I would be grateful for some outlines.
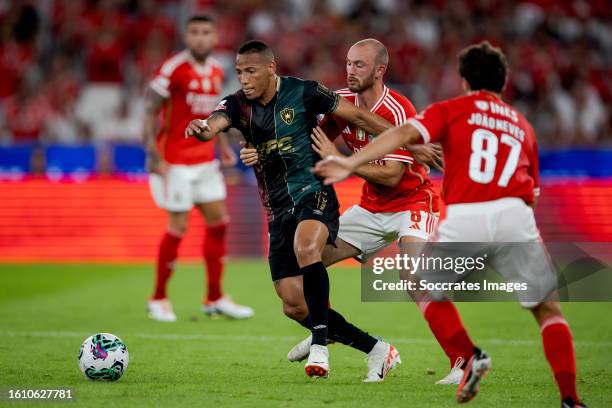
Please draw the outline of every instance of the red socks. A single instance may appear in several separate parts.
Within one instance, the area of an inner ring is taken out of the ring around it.
[[[221,282],[224,265],[224,259],[226,252],[226,231],[227,223],[211,226],[207,226],[205,235],[203,252],[206,265],[208,295],[207,293],[206,302],[210,302],[215,301],[222,297]]]
[[[432,332],[450,360],[451,369],[455,364],[460,356],[466,363],[473,353],[474,346],[465,329],[458,312],[453,303],[449,301],[438,302],[422,300],[417,303],[429,325]]]
[[[152,299],[157,300],[166,298],[167,283],[173,271],[175,261],[177,257],[178,250],[182,237],[166,232],[161,241],[159,248],[157,261],[155,290]]]
[[[540,328],[542,337],[545,355],[551,367],[561,395],[561,400],[570,397],[575,401],[580,401],[577,395],[576,384],[576,365],[574,347],[571,331],[565,319],[561,316],[552,316],[545,319],[542,323]]]

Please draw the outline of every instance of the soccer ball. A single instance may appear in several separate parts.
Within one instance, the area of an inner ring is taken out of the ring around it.
[[[106,333],[98,333],[89,337],[82,343],[78,357],[79,367],[86,377],[93,380],[117,381],[127,369],[129,361],[129,354],[127,348],[121,339],[112,334]]]

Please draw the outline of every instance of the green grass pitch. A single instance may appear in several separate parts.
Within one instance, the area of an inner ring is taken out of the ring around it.
[[[416,307],[410,303],[361,303],[358,268],[331,268],[332,304],[352,322],[393,342],[400,351],[403,363],[384,383],[362,384],[366,368],[363,354],[341,345],[330,346],[331,375],[328,380],[309,380],[304,374],[302,364],[286,362],[286,352],[307,334],[305,330],[282,315],[280,303],[273,290],[266,263],[262,261],[231,261],[226,272],[226,289],[236,300],[254,306],[257,315],[247,322],[208,318],[199,311],[203,290],[202,265],[179,264],[172,281],[169,293],[180,321],[173,324],[157,323],[146,318],[145,303],[152,286],[152,265],[0,265],[0,389],[47,388],[73,388],[75,399],[73,406],[248,407],[324,406],[352,408],[362,406],[391,407],[399,406],[438,407],[454,406],[454,387],[434,385],[436,380],[447,374],[448,364]],[[483,383],[480,395],[470,404],[474,407],[559,407],[556,387],[543,354],[537,327],[529,313],[523,311],[517,303],[464,304],[458,305],[470,334],[493,357],[493,370]],[[579,390],[587,403],[594,407],[612,406],[612,303],[572,303],[563,307],[574,333],[579,374]],[[77,356],[81,342],[95,332],[110,332],[122,338],[130,351],[130,364],[126,373],[117,383],[99,383],[86,380],[77,367]],[[16,406],[43,406],[38,403],[15,402]]]

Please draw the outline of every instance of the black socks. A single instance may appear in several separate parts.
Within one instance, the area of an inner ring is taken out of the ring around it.
[[[317,262],[300,269],[303,276],[303,287],[304,295],[309,312],[309,315],[312,326],[311,330],[312,334],[312,344],[323,345],[327,345],[328,329],[329,282],[329,278],[325,267],[322,262]]]

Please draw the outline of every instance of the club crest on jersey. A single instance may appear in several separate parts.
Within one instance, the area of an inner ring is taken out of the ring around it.
[[[281,118],[287,125],[291,125],[293,123],[294,117],[294,110],[291,108],[284,108],[284,109],[280,111]]]
[[[476,100],[475,103],[476,107],[481,110],[484,111],[488,111],[489,109],[489,105],[487,101],[480,100]]]
[[[357,140],[361,141],[365,141],[366,139],[366,133],[363,129],[359,128],[357,131],[357,135],[356,136]]]

